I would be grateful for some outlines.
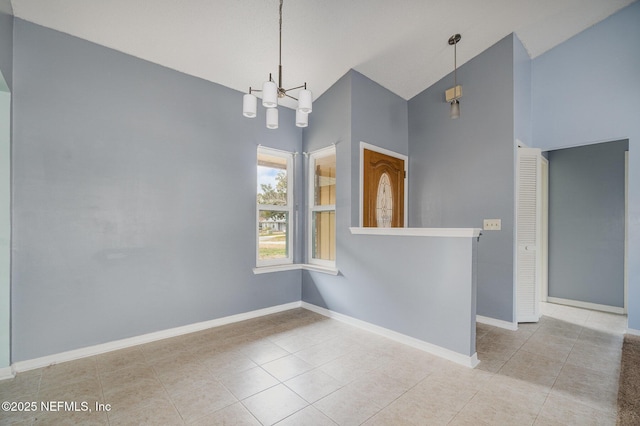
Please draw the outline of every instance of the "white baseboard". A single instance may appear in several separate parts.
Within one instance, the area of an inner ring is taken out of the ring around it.
[[[8,367],[0,368],[0,381],[13,378],[15,377],[15,373],[11,366]]]
[[[548,302],[558,304],[599,311],[617,314],[625,314],[624,308],[592,303],[561,298],[552,297],[548,297],[547,300]]]
[[[631,328],[627,328],[626,330],[626,334],[628,334],[636,336],[640,336],[640,330],[633,329]]]
[[[82,348],[29,360],[21,361],[12,364],[13,372],[22,372],[64,362],[101,354],[142,344],[182,335],[263,316],[296,308],[302,306],[300,301],[290,303],[229,316],[212,320],[196,323],[133,337]],[[0,369],[0,378],[1,376],[4,369]]]
[[[518,327],[518,323],[510,322],[502,320],[492,318],[479,315],[476,315],[476,322],[488,325],[505,329],[513,331],[517,331]]]
[[[311,304],[305,302],[301,302],[302,307],[327,317],[332,318],[367,331],[390,339],[403,344],[422,350],[426,352],[471,368],[476,367],[480,362],[477,357],[477,352],[470,356],[466,356],[456,352],[385,328],[342,314]]]

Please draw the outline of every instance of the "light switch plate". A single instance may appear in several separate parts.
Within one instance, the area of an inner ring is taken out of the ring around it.
[[[483,226],[483,230],[501,230],[501,219],[484,219]]]

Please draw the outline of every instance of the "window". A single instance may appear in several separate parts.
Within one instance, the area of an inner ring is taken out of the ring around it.
[[[293,153],[262,147],[258,147],[257,162],[257,266],[279,265],[293,263],[293,251],[291,226],[293,215]]]
[[[311,153],[309,159],[309,239],[308,263],[331,267],[335,267],[336,251],[336,210],[335,206],[336,196],[336,155],[335,146],[327,148]]]

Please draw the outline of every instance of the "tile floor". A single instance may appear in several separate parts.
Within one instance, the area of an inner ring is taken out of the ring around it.
[[[554,305],[545,305],[540,323],[522,324],[517,332],[477,324],[477,349],[481,364],[475,369],[466,368],[300,308],[235,324],[18,374],[14,379],[0,382],[0,401],[29,402],[62,401],[78,403],[79,411],[38,412],[0,413],[0,424],[63,424],[244,425],[421,425],[440,424],[463,425],[615,425],[619,360],[626,317]],[[96,411],[96,404],[110,404],[111,411]],[[81,402],[86,402],[91,411],[82,412]]]

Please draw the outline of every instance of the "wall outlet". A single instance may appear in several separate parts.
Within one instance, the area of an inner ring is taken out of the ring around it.
[[[501,219],[484,219],[483,225],[483,229],[486,230],[501,230]]]

